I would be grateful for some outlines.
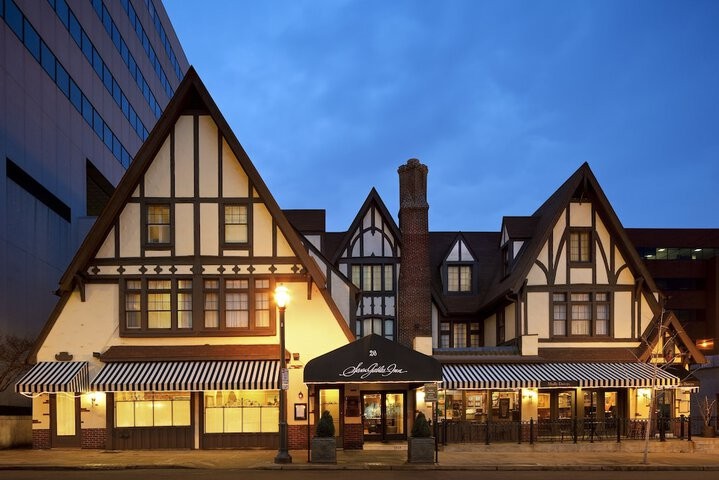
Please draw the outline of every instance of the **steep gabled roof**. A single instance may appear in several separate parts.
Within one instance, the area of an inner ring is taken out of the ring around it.
[[[690,363],[690,359],[695,363],[701,364],[706,362],[704,355],[700,352],[684,329],[673,311],[669,310],[657,314],[644,332],[641,338],[646,342],[644,346],[640,347],[638,357],[640,361],[645,362],[650,360],[661,335],[665,332],[670,332],[674,339],[674,344],[690,358],[682,358],[682,364],[686,365]],[[662,316],[661,328],[657,328],[658,321]]]
[[[336,264],[343,252],[348,246],[355,232],[362,224],[363,219],[370,208],[373,204],[379,210],[381,215],[390,228],[399,245],[401,245],[402,234],[376,189],[372,188],[347,231],[343,234],[342,239],[338,244],[334,245],[334,251],[327,251],[327,257],[331,259],[332,263]]]
[[[486,298],[486,302],[492,302],[507,295],[517,293],[521,288],[541,250],[564,210],[575,196],[583,197],[594,202],[601,213],[607,228],[612,236],[618,239],[622,251],[631,269],[639,276],[643,278],[648,289],[653,292],[658,291],[653,280],[625,231],[619,219],[586,161],[542,204],[532,216],[536,223],[535,233],[526,243],[520,256],[516,258],[514,266],[510,274],[495,285]],[[650,300],[653,308],[657,308],[658,304]]]
[[[311,280],[320,287],[320,291],[343,330],[348,340],[354,340],[354,335],[343,319],[339,310],[326,289],[326,278],[305,248],[299,236],[280,208],[260,175],[193,67],[190,67],[164,111],[117,186],[106,206],[98,217],[60,280],[59,294],[61,298],[42,330],[31,353],[31,357],[35,356],[40,346],[47,336],[77,283],[82,287],[83,275],[87,265],[96,255],[113,226],[115,221],[153,161],[162,145],[180,116],[189,113],[199,113],[209,115],[217,126],[218,130],[224,138],[292,249],[305,267]]]
[[[533,237],[536,231],[538,217],[529,216],[531,217],[523,216],[504,216],[502,224],[502,233],[506,230],[510,239],[523,240]]]

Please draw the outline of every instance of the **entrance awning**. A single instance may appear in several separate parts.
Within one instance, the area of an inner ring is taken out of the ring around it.
[[[442,366],[436,359],[375,334],[371,334],[309,361],[304,368],[304,382],[308,384],[329,383],[423,383],[438,382],[442,380]]]
[[[193,391],[216,390],[243,390],[247,389],[266,390],[278,390],[279,361],[266,361],[193,361],[171,362],[118,362],[105,365],[99,374],[92,382],[91,389],[95,391]]]
[[[17,383],[15,387],[15,392],[27,394],[65,392],[71,393],[88,391],[89,387],[89,379],[88,362],[40,362],[34,365]]]
[[[442,366],[444,389],[499,389],[564,387],[585,388],[618,387],[652,387],[655,366],[642,363],[546,363],[544,364],[448,364]],[[680,384],[679,378],[657,367],[656,372],[656,387],[674,387]]]

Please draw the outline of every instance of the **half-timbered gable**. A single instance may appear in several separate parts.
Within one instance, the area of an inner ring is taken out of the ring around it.
[[[34,403],[35,429],[63,437],[68,445],[91,438],[89,430],[98,427],[108,438],[106,446],[129,448],[168,437],[177,447],[266,446],[276,442],[279,380],[278,369],[280,328],[273,293],[278,285],[286,286],[292,300],[287,312],[286,343],[291,369],[285,381],[295,390],[302,390],[302,363],[354,339],[350,326],[352,288],[342,275],[326,276],[279,207],[192,67],[90,232],[60,282],[60,300],[32,352],[39,368],[64,369],[59,360],[81,366],[87,381],[82,385],[49,386],[73,392],[93,390],[92,407],[102,394],[101,408],[86,409],[91,396],[82,395],[82,412],[58,395],[39,394]],[[164,401],[176,406],[177,417],[156,420]],[[83,422],[68,435],[58,433],[61,421]],[[138,416],[138,401],[155,412],[148,417]],[[60,416],[44,417],[47,399]],[[202,411],[202,424],[189,411]],[[32,392],[49,387],[23,386]],[[315,341],[319,331],[323,341]]]
[[[389,339],[396,339],[396,307],[397,281],[399,274],[399,261],[401,249],[401,237],[397,226],[377,191],[373,187],[347,232],[343,236],[333,255],[333,262],[342,273],[359,289],[360,297],[357,303],[356,318],[354,330],[357,338],[374,333]]]
[[[104,331],[105,342],[123,344],[128,338],[199,337],[227,337],[241,343],[272,342],[277,333],[275,311],[271,306],[271,293],[278,283],[292,286],[296,298],[313,299],[313,293],[323,299],[325,317],[332,318],[345,340],[350,334],[346,329],[347,321],[328,293],[325,277],[281,212],[261,178],[220,114],[195,73],[191,70],[186,80],[183,95],[178,95],[119,186],[107,209],[99,219],[61,283],[63,292],[79,291],[80,305],[71,297],[67,307],[77,312],[66,322],[76,324],[78,310],[97,309],[96,299],[102,302],[103,312],[92,319],[93,328]],[[59,335],[65,321],[54,326],[52,336]],[[307,320],[320,322],[320,315]]]

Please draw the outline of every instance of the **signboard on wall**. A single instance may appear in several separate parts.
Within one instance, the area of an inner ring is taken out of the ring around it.
[[[309,361],[304,368],[304,383],[311,383],[418,383],[438,382],[442,380],[441,365],[436,359],[375,334],[372,334]]]
[[[426,383],[424,386],[425,402],[438,402],[438,392],[436,383]]]

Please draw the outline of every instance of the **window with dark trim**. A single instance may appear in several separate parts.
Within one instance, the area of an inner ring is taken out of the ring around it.
[[[169,334],[186,335],[275,335],[275,317],[272,296],[273,281],[269,278],[247,277],[218,278],[162,277],[128,278],[121,282],[121,301],[120,305],[121,333],[128,336],[153,336]],[[197,306],[193,300],[196,293],[199,299]]]
[[[512,257],[511,259],[510,243],[508,242],[501,248],[503,275],[505,276],[509,275],[510,271],[511,263]]]
[[[440,329],[439,348],[457,348],[482,347],[482,330],[479,322],[469,321],[444,321],[440,323]]]
[[[394,287],[394,265],[390,264],[356,265],[351,265],[351,278],[353,283],[361,290],[365,292],[372,292],[393,291]]]
[[[121,317],[124,321],[121,329],[128,333],[133,332],[137,333],[159,331],[191,330],[193,326],[192,280],[188,278],[161,278],[143,279],[125,279],[121,284],[123,295],[123,300],[121,304]]]
[[[505,324],[505,314],[503,310],[499,310],[496,315],[496,345],[500,345],[505,342],[506,331]]]
[[[255,334],[265,334],[269,335],[274,333],[274,310],[271,296],[272,290],[272,283],[269,278],[259,278],[242,277],[238,278],[205,279],[203,283],[204,289],[203,293],[204,329],[209,330],[222,330]]]
[[[358,339],[374,333],[393,341],[395,335],[394,328],[395,321],[393,317],[373,316],[368,316],[366,317],[358,318],[356,321],[356,330],[355,332]]]
[[[591,240],[592,232],[588,229],[574,229],[570,231],[569,238],[569,258],[570,262],[583,263],[588,263],[592,261],[591,246]]]
[[[447,292],[468,293],[472,291],[472,265],[447,265]]]
[[[610,332],[610,307],[609,292],[597,292],[593,293],[585,292],[560,292],[552,294],[552,331],[554,336],[608,336]]]
[[[146,230],[147,238],[146,243],[149,245],[169,245],[171,242],[171,230],[170,207],[168,204],[147,204],[146,225]]]
[[[248,205],[241,205],[233,204],[231,205],[224,205],[223,226],[224,224],[224,242],[227,244],[247,244],[249,235],[248,224]]]

